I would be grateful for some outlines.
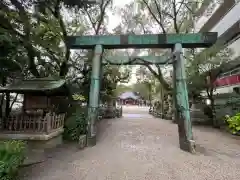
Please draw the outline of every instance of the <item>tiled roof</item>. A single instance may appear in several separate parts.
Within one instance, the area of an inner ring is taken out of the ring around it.
[[[17,82],[5,87],[0,87],[0,92],[25,92],[48,91],[55,90],[60,88],[65,84],[65,80],[63,79],[42,78],[41,78],[34,78],[36,79],[25,80]]]
[[[119,97],[121,99],[126,99],[131,98],[137,100],[135,99],[139,99],[139,96],[137,96],[132,92],[126,92],[122,93]]]

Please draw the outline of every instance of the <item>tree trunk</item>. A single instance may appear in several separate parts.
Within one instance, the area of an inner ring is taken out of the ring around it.
[[[5,114],[5,118],[7,118],[9,116],[10,112],[10,93],[6,93],[6,101]]]
[[[210,107],[211,105],[211,112],[212,114],[211,116],[212,120],[211,118],[212,122],[212,126],[215,128],[219,128],[219,125],[217,121],[215,107],[215,103],[212,93],[211,94],[209,97],[209,98],[211,102]]]
[[[152,93],[151,88],[152,90],[151,85],[150,83],[149,86],[149,104],[151,108],[152,101],[150,100],[152,100],[152,96],[151,91]]]
[[[16,101],[19,94],[16,94],[16,95],[13,100],[9,108],[9,113],[11,113],[12,109],[13,106]]]
[[[1,107],[0,118],[3,118],[4,105],[4,101],[5,95],[3,92],[2,95],[0,105]],[[2,86],[5,87],[7,82],[7,79],[4,75],[2,78]]]

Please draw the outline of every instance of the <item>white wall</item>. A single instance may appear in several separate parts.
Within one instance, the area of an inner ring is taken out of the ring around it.
[[[214,32],[218,32],[218,36],[222,35],[222,34],[234,24],[238,21],[240,20],[240,2],[238,2],[222,19],[222,20],[217,23],[210,31]]]
[[[215,25],[210,31],[213,32],[218,32],[218,36],[220,36],[235,23],[240,20],[240,0],[238,0],[238,1],[234,7]],[[240,56],[240,39],[237,39],[237,40],[231,43],[228,47],[233,49],[233,50],[235,53],[233,58],[239,56]],[[201,20],[201,17],[198,22],[198,24],[195,24],[196,28],[196,30],[199,29],[199,30],[195,32],[198,32],[203,25],[203,24],[207,22],[207,21],[210,17],[203,16]],[[214,13],[216,10],[218,6],[219,8],[219,3],[215,8],[215,9]],[[202,50],[203,49],[198,49],[198,52],[201,52]]]
[[[240,0],[236,0],[236,5],[228,12],[226,14],[210,31],[214,32],[218,32],[219,37],[221,35],[230,27],[240,19]],[[198,19],[198,20],[195,24],[195,32],[199,32],[199,31],[203,26],[210,18],[216,10],[220,7],[221,3],[217,3],[213,1],[205,11],[203,14],[203,16]]]
[[[234,53],[232,59],[233,59],[240,56],[240,36],[238,39],[233,42],[233,43],[228,46],[228,48],[232,49]]]
[[[216,10],[220,7],[221,3],[217,3],[216,0],[213,0],[206,9],[203,14],[197,21],[195,24],[195,32],[199,32],[200,30],[203,26],[210,18],[216,11]]]
[[[220,94],[227,94],[235,92],[233,90],[234,87],[239,87],[240,84],[236,84],[232,86],[219,87],[217,88],[216,89],[213,93],[213,95]],[[204,91],[200,94],[203,96],[207,96],[207,95],[206,91]]]

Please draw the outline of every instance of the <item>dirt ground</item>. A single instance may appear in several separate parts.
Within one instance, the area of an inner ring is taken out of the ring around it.
[[[147,108],[125,107],[124,112],[124,117],[120,119],[104,120],[100,123],[98,141],[96,146],[82,150],[78,150],[75,145],[66,144],[58,148],[50,154],[51,158],[44,162],[24,169],[21,172],[23,180],[240,180],[240,138],[235,137],[211,128],[197,127],[193,127],[194,135],[197,145],[198,154],[194,155],[190,154],[179,149],[178,140],[177,126],[169,121],[154,118],[147,114]]]

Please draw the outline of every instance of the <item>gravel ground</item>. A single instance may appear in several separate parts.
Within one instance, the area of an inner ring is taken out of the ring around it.
[[[127,107],[123,118],[119,119],[107,120],[102,121],[99,126],[100,131],[97,145],[91,148],[86,148],[83,150],[78,150],[72,145],[65,145],[57,150],[52,158],[45,162],[25,169],[21,172],[25,174],[24,180],[119,180],[240,180],[240,140],[232,136],[210,128],[194,127],[194,134],[197,144],[197,154],[193,155],[180,150],[178,146],[178,141],[177,126],[169,121],[157,119],[147,115],[147,108],[143,108],[139,111],[133,108]]]

